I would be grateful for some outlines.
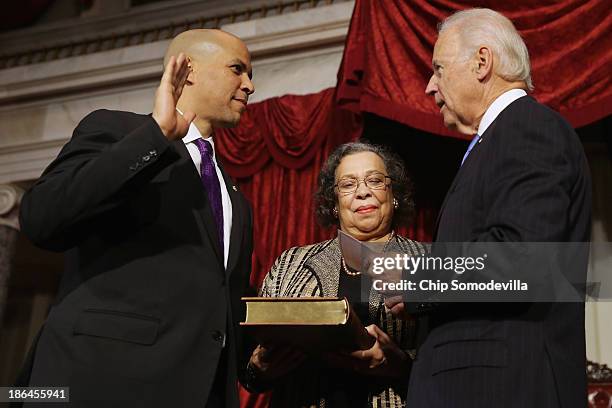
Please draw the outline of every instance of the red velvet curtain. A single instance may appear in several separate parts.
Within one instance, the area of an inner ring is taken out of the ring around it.
[[[575,127],[583,126],[612,114],[612,8],[610,0],[519,0],[511,1],[489,0],[481,1],[457,0],[356,0],[341,68],[338,75],[337,99],[339,104],[356,112],[367,111],[431,133],[462,137],[445,129],[433,99],[423,94],[432,71],[431,64],[432,51],[437,35],[437,24],[447,16],[458,10],[475,7],[488,7],[500,12],[512,20],[526,42],[530,53],[536,98],[561,113]]]
[[[240,188],[252,205],[254,213],[254,266],[251,278],[252,285],[257,288],[277,256],[284,250],[292,246],[317,242],[330,237],[332,231],[323,231],[315,222],[313,196],[316,189],[318,172],[330,152],[339,144],[357,139],[361,134],[361,118],[349,111],[336,109],[332,88],[319,93],[300,96],[290,95],[274,98],[250,105],[237,128],[217,130],[216,143],[225,168],[231,176],[237,180]]]
[[[362,132],[361,116],[337,107],[334,98],[334,89],[330,88],[319,93],[300,96],[286,95],[250,105],[237,128],[216,130],[216,146],[225,168],[232,177],[236,179],[240,188],[252,205],[254,213],[254,232],[255,242],[251,283],[253,287],[259,287],[263,278],[280,252],[293,246],[309,244],[330,238],[336,231],[321,229],[316,222],[313,197],[316,189],[319,170],[333,149],[343,143],[358,139]],[[429,240],[435,214],[428,210],[419,212],[413,225],[404,228],[399,232],[419,240]]]
[[[4,2],[2,10],[2,14],[0,14],[0,31],[19,28],[27,26],[31,24],[44,13],[51,4],[54,3],[54,0],[24,0],[20,1],[12,1]]]

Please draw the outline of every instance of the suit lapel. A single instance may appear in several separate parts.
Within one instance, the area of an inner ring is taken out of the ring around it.
[[[221,163],[217,159],[217,164],[221,170],[232,206],[232,224],[230,236],[229,252],[226,272],[229,276],[237,263],[241,252],[241,244],[243,240],[244,226],[244,214],[242,206],[242,196],[234,183],[222,167]],[[244,256],[248,256],[246,253]]]
[[[203,233],[207,236],[216,255],[217,259],[220,263],[223,271],[224,263],[223,253],[218,239],[216,225],[208,197],[206,192],[202,185],[201,178],[194,165],[191,157],[183,141],[178,140],[173,142],[174,147],[181,157],[190,164],[191,171],[189,173],[189,179],[184,182],[188,183],[197,184],[198,189],[201,193],[200,197],[202,204],[193,209],[197,216],[202,222],[199,226]]]
[[[460,167],[447,193],[438,213],[435,225],[434,230],[432,241],[436,241],[439,225],[440,220],[449,197],[455,189],[458,182],[462,176],[462,175],[470,166],[473,162],[474,158],[473,156],[480,147],[480,145],[490,137],[495,124],[495,120],[487,129],[474,146],[465,161]]]
[[[432,241],[436,241],[439,225],[440,220],[449,197],[454,190],[464,168],[465,167],[461,166],[449,188],[442,204],[438,213],[434,229],[434,232],[432,237]]]

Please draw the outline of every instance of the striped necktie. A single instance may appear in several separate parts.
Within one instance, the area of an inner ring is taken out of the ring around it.
[[[479,134],[475,134],[470,144],[469,145],[467,150],[463,157],[461,164],[462,166],[469,154],[473,148],[480,139],[480,135]]]

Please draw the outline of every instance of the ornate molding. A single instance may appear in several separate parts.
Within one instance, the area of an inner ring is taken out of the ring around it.
[[[612,383],[612,369],[605,364],[599,364],[594,362],[588,361],[587,364],[587,376],[589,383]]]
[[[79,56],[170,39],[182,31],[197,28],[218,28],[224,25],[264,18],[276,15],[283,15],[303,10],[345,2],[350,0],[284,0],[278,1],[245,0],[228,5],[222,2],[212,2],[203,8],[202,1],[192,1],[173,6],[165,5],[152,10],[130,11],[124,15],[95,20],[87,19],[65,22],[60,26],[36,28],[0,36],[0,46],[7,50],[0,57],[0,69],[4,69]],[[93,32],[97,34],[84,38],[83,32]],[[14,42],[23,43],[22,47],[16,47]],[[117,30],[117,26],[126,28]]]
[[[21,188],[14,185],[0,185],[0,225],[8,226],[19,231],[18,212],[19,206],[24,192]]]
[[[63,145],[67,142],[68,132],[65,139],[39,142],[32,142],[21,145],[13,146],[0,147],[0,183],[11,183],[37,179],[40,175],[45,167],[57,156]]]
[[[4,105],[46,104],[49,98],[56,97],[63,99],[69,98],[74,95],[95,91],[108,92],[120,87],[148,86],[155,87],[161,73],[163,56],[167,47],[169,39],[138,45],[132,45],[89,54],[77,55],[31,65],[0,69],[0,115]],[[251,52],[254,68],[268,59],[283,55],[287,56],[324,48],[343,46],[350,21],[353,5],[353,1],[340,1],[336,0],[335,4],[325,7],[317,7],[286,14],[224,25],[221,28],[237,35],[243,39]],[[320,1],[315,4],[327,4]]]

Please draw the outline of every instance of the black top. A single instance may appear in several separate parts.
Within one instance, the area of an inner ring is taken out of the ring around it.
[[[364,407],[368,407],[368,393],[372,379],[355,373],[351,371],[338,370],[337,374],[332,377],[335,379],[334,386],[330,388],[330,393],[328,401],[329,406],[345,408]],[[341,265],[339,278],[338,297],[346,297],[350,303],[354,311],[358,316],[364,326],[372,324],[369,314],[369,310],[367,299],[369,292],[368,282],[365,281],[366,277],[361,275],[353,276],[347,274]],[[365,290],[366,296],[362,296],[362,279]]]
[[[365,327],[373,323],[369,315],[368,299],[371,286],[370,279],[365,275],[352,276],[347,274],[341,265],[341,269],[339,277],[338,297],[346,297],[354,310]]]

